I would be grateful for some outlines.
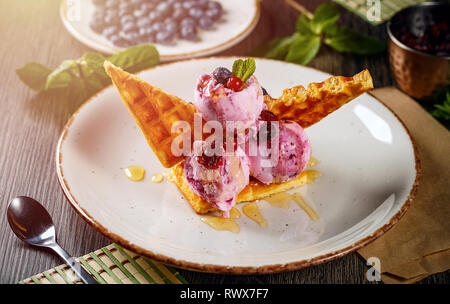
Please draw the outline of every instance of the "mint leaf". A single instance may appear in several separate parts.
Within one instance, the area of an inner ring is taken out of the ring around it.
[[[233,63],[232,72],[233,76],[238,77],[240,78],[243,72],[242,73],[244,66],[244,61],[240,59],[238,59]]]
[[[296,32],[300,34],[307,35],[315,34],[312,27],[312,22],[306,15],[302,14],[297,18],[296,25]]]
[[[109,61],[115,65],[130,73],[135,73],[153,66],[159,63],[159,54],[157,50],[154,46],[150,45],[141,45],[137,46],[131,47],[108,58]]]
[[[252,76],[256,69],[256,64],[254,58],[247,58],[249,59],[245,60],[243,67],[243,75],[240,77],[243,83],[244,83]]]
[[[315,11],[313,17],[311,21],[311,27],[312,31],[316,34],[320,34],[328,27],[334,24],[340,17],[340,13],[336,7],[328,3],[324,3],[320,5]]]
[[[255,60],[253,58],[249,58],[245,60],[245,61],[241,59],[236,60],[233,64],[232,72],[233,76],[240,78],[243,83],[245,83],[251,76],[251,75],[255,72],[256,68]]]
[[[110,60],[114,64],[132,73],[148,68],[159,63],[159,54],[153,45],[142,45],[127,49],[108,58],[98,53],[92,52],[85,53],[81,58],[74,60],[65,60],[53,71],[38,63],[28,63],[21,68],[15,71],[20,79],[28,86],[32,89],[39,92],[44,91],[50,91],[63,97],[70,101],[79,103],[85,100],[112,82],[104,70],[103,64],[106,59]]]
[[[434,109],[431,113],[434,117],[439,118],[445,120],[450,120],[450,87],[447,87],[437,92],[434,96]]]
[[[361,34],[347,27],[343,26],[339,27],[334,25],[325,30],[325,36],[324,43],[336,50],[340,52],[356,53],[361,55],[372,54],[380,53],[386,49],[386,43],[383,41]]]
[[[45,87],[46,81],[52,70],[38,63],[34,62],[31,62],[26,64],[22,67],[16,70],[18,77],[29,87],[33,90],[38,92],[42,91]]]
[[[263,45],[254,52],[253,56],[264,57],[274,59],[284,60],[293,42],[300,36],[298,33],[295,33],[291,36],[282,38],[278,38],[274,39]]]
[[[321,43],[320,36],[310,35],[303,35],[305,36],[300,36],[293,42],[285,59],[287,61],[305,65],[311,61],[315,57],[318,52],[320,48]]]

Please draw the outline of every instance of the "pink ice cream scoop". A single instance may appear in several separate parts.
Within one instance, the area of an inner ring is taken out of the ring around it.
[[[263,120],[260,119],[257,125],[258,131],[255,137],[261,138],[260,136],[261,132],[269,132],[269,137],[265,140],[254,140],[257,148],[252,150],[246,149],[250,165],[250,175],[262,182],[268,184],[275,182],[279,183],[287,181],[296,177],[304,170],[311,156],[311,146],[304,130],[296,122],[282,120],[278,122],[278,131],[276,128],[268,131],[267,117]],[[263,111],[261,117],[268,111]]]
[[[222,147],[218,155],[212,155],[207,153],[207,149],[210,149],[207,143],[203,141],[196,141],[194,144],[194,153],[185,159],[184,171],[187,182],[192,191],[222,211],[224,216],[228,218],[230,209],[235,205],[235,201],[237,194],[243,190],[249,182],[249,168],[248,159],[244,152],[239,147],[234,153],[226,153]]]
[[[245,86],[242,90],[237,92],[230,89],[221,83],[217,81],[213,74],[204,74],[198,79],[194,95],[194,104],[199,112],[202,113],[203,117],[206,121],[214,120],[219,121],[225,128],[227,121],[243,123],[243,128],[246,128],[257,120],[261,112],[265,107],[262,89],[257,80],[253,75],[245,82]]]

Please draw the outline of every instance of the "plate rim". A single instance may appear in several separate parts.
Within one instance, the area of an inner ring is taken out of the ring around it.
[[[228,40],[218,45],[196,51],[170,55],[160,55],[160,61],[164,62],[194,58],[202,56],[206,56],[223,51],[234,46],[250,35],[258,23],[261,15],[261,7],[260,0],[253,0],[256,9],[254,14],[250,23],[243,31],[232,37]],[[108,47],[104,46],[100,43],[83,35],[78,31],[75,28],[67,18],[66,0],[61,0],[59,11],[59,14],[62,22],[67,31],[78,41],[84,45],[95,50],[109,54],[114,54],[114,51]],[[117,51],[120,51],[124,49],[118,48]]]
[[[344,248],[309,259],[305,259],[288,263],[259,266],[231,266],[208,264],[202,264],[169,257],[146,249],[132,243],[112,232],[94,219],[87,211],[82,208],[73,195],[67,182],[65,179],[62,167],[62,153],[61,149],[76,115],[89,103],[104,91],[112,87],[112,83],[98,92],[85,101],[70,117],[64,127],[59,138],[55,151],[55,157],[56,173],[59,184],[67,200],[75,211],[91,226],[96,230],[101,233],[112,241],[126,248],[139,254],[173,266],[189,270],[204,272],[228,274],[266,274],[296,270],[324,263],[338,258],[353,252],[370,243],[382,235],[394,226],[406,212],[415,198],[417,193],[422,168],[418,150],[415,142],[409,130],[399,116],[388,106],[378,98],[369,92],[369,95],[376,99],[379,103],[392,113],[402,126],[409,138],[412,146],[414,155],[416,176],[407,198],[400,208],[389,220],[389,221],[369,235]],[[138,74],[163,66],[175,64],[182,62],[210,59],[215,59],[246,58],[245,56],[213,56],[205,58],[194,58],[160,64],[141,71]],[[256,58],[259,60],[273,61],[281,63],[314,70],[323,73],[327,73],[318,69],[310,67],[268,58]]]

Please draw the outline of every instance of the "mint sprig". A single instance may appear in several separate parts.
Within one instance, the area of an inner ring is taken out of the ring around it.
[[[245,61],[241,59],[236,60],[233,64],[232,72],[233,76],[240,78],[243,83],[245,83],[254,73],[256,69],[256,66],[255,61],[253,58],[249,58],[245,60]]]
[[[337,51],[364,55],[380,53],[386,49],[386,43],[371,37],[362,34],[347,27],[335,25],[340,17],[340,13],[336,7],[328,3],[323,3],[317,8],[312,17],[302,14],[298,18],[296,23],[295,32],[290,36],[271,40],[255,50],[253,54],[257,56],[282,60],[305,65],[309,63],[318,53],[322,44],[325,44]]]
[[[65,60],[56,68],[52,70],[39,63],[34,62],[28,63],[16,70],[18,76],[28,87],[37,92],[44,92],[55,93],[71,102],[80,103],[111,83],[110,79],[104,71],[103,64],[105,60],[109,60],[115,65],[131,73],[135,73],[139,71],[155,65],[159,63],[159,54],[155,47],[151,45],[141,45],[132,47],[109,57],[106,57],[101,54],[93,52],[87,52],[81,58],[73,60]]]

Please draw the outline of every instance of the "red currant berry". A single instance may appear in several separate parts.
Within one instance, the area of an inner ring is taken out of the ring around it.
[[[227,87],[232,90],[236,92],[237,92],[241,91],[243,87],[243,83],[241,79],[239,77],[233,76],[229,78],[228,77],[227,83]]]

